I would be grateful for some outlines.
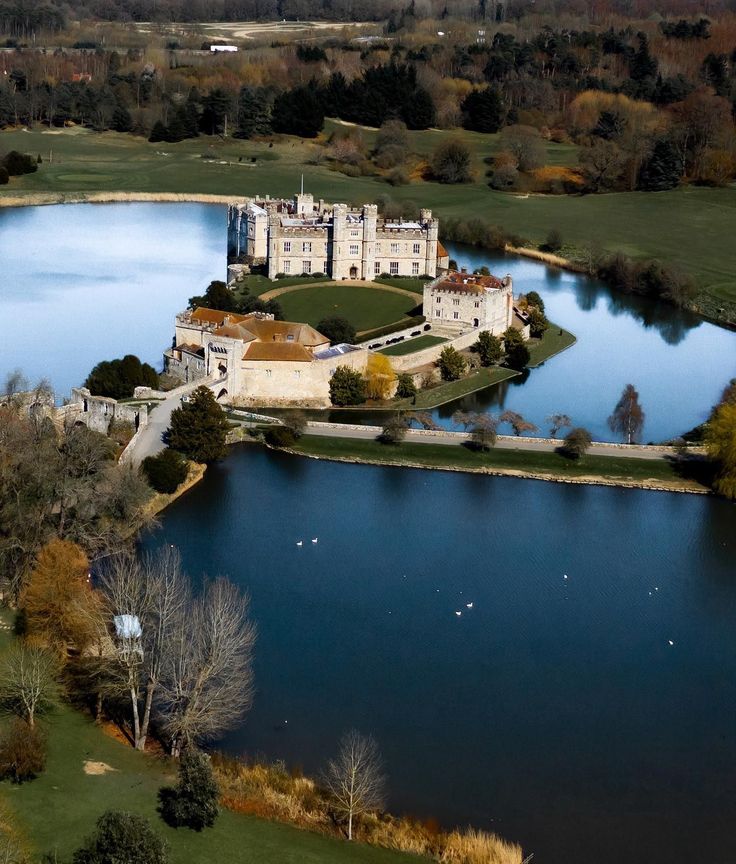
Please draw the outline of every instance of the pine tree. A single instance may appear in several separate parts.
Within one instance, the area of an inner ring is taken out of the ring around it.
[[[166,435],[168,445],[194,461],[202,463],[210,463],[226,456],[226,437],[228,429],[228,422],[224,412],[209,388],[201,385],[193,392],[189,402],[174,410],[171,417],[171,425]]]
[[[210,759],[208,755],[197,750],[189,749],[184,752],[179,765],[179,780],[176,787],[162,789],[159,794],[161,802],[161,813],[165,821],[173,827],[188,827],[198,831],[213,825],[218,815],[218,803],[219,791],[213,773]]]
[[[657,142],[654,147],[651,156],[641,167],[639,177],[639,188],[648,191],[661,191],[674,188],[680,183],[681,159],[672,143],[665,139]]]
[[[493,133],[498,132],[502,125],[504,116],[504,106],[499,94],[494,88],[488,87],[482,90],[473,91],[466,97],[461,106],[463,113],[463,127],[470,130],[486,133]]]

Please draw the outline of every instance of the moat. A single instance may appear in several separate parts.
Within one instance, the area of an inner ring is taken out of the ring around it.
[[[323,463],[240,446],[169,510],[143,545],[178,544],[191,575],[226,573],[249,589],[260,635],[256,658],[257,691],[254,708],[242,728],[221,744],[236,752],[261,753],[312,772],[321,768],[343,730],[354,725],[377,736],[386,761],[392,808],[445,822],[484,826],[522,844],[541,864],[685,864],[736,859],[733,819],[736,796],[736,596],[733,506],[717,499],[411,470]],[[224,208],[193,205],[76,205],[0,212],[0,240],[7,274],[1,290],[11,327],[0,351],[0,374],[21,365],[31,377],[48,374],[60,394],[81,381],[95,362],[131,351],[154,363],[170,340],[172,315],[224,268]],[[611,295],[602,285],[536,264],[463,250],[461,263],[483,264],[544,295],[550,317],[578,335],[578,344],[516,384],[472,396],[477,405],[512,408],[539,422],[559,409],[606,438],[605,419],[625,382],[637,383],[647,415],[646,441],[672,437],[702,421],[736,366],[736,335],[652,304]],[[319,544],[295,545],[305,537],[319,537]]]

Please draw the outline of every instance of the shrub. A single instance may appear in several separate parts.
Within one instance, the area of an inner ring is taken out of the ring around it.
[[[161,803],[160,810],[163,820],[173,827],[188,827],[198,831],[213,825],[218,815],[218,804],[219,790],[213,775],[211,761],[207,755],[197,750],[186,750],[182,757],[179,766],[179,782],[175,788],[167,787],[160,790],[159,797]]]
[[[178,452],[169,448],[154,456],[150,456],[144,459],[142,466],[144,472],[149,483],[155,491],[166,494],[172,494],[186,478],[188,471],[186,459]]]
[[[360,373],[346,366],[338,366],[330,379],[329,389],[332,404],[340,407],[362,404],[366,398],[366,388],[365,381]]]
[[[467,364],[464,358],[454,347],[450,345],[443,349],[437,361],[437,367],[439,368],[442,379],[446,381],[452,381],[461,378],[467,368]]]
[[[439,145],[432,154],[430,161],[431,172],[434,179],[443,184],[455,184],[468,182],[472,179],[471,164],[471,153],[466,144],[460,139],[451,139]]]
[[[145,386],[156,389],[158,385],[158,375],[151,365],[141,362],[136,355],[126,355],[121,359],[100,362],[92,370],[85,381],[85,385],[93,395],[104,396],[119,399],[131,397],[136,386]]]
[[[387,176],[387,182],[393,186],[402,186],[410,184],[410,178],[408,172],[402,168],[394,168]]]
[[[592,438],[587,429],[580,427],[576,427],[569,432],[566,436],[563,444],[560,448],[561,453],[571,459],[577,459],[583,456],[592,443]]]
[[[37,171],[37,163],[35,158],[28,154],[24,154],[12,149],[0,161],[0,165],[6,169],[7,173],[11,176],[18,176],[35,172]]]
[[[381,443],[388,444],[399,444],[406,436],[410,424],[400,414],[387,420],[383,427],[378,439]]]
[[[142,864],[168,864],[168,851],[166,843],[152,828],[149,822],[139,815],[118,811],[108,810],[98,819],[95,833],[89,837],[83,846],[74,853],[72,860],[73,864]]]
[[[563,242],[561,233],[556,229],[551,229],[548,233],[545,242],[540,246],[540,250],[553,253],[558,251],[562,248]]]
[[[478,342],[473,345],[471,350],[479,354],[480,362],[482,366],[487,367],[499,361],[503,353],[501,340],[489,331],[483,331],[479,333]]]
[[[284,426],[272,426],[267,429],[264,435],[264,438],[267,444],[275,448],[280,448],[291,447],[297,441],[297,437],[292,428]]]
[[[339,316],[331,316],[321,319],[318,323],[316,329],[323,335],[328,338],[332,345],[343,343],[353,344],[356,337],[356,332],[355,328],[346,318]]]
[[[411,375],[401,372],[397,374],[397,384],[395,396],[398,399],[413,398],[417,392],[417,388]]]
[[[44,737],[37,727],[31,727],[19,718],[13,718],[0,739],[0,779],[8,779],[15,783],[21,783],[35,778],[44,770],[46,761],[46,745]]]

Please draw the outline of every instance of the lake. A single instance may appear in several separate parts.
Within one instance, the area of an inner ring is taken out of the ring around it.
[[[376,737],[384,756],[392,808],[452,825],[473,823],[520,842],[539,864],[683,864],[736,861],[736,638],[735,508],[724,501],[697,496],[578,486],[408,469],[343,465],[266,452],[245,444],[163,514],[162,526],[144,544],[176,543],[191,576],[227,574],[250,592],[258,629],[255,705],[244,724],[221,744],[235,753],[258,754],[316,773],[335,750],[341,734],[353,726]]]

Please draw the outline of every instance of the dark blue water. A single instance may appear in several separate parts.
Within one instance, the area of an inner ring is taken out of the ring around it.
[[[315,773],[332,753],[342,732],[353,725],[377,737],[386,760],[393,809],[440,818],[445,824],[477,824],[520,842],[539,864],[685,864],[736,861],[736,589],[734,507],[705,497],[564,485],[457,474],[324,463],[240,447],[164,515],[162,527],[145,544],[179,544],[189,573],[228,574],[249,590],[260,634],[256,655],[257,697],[246,723],[224,743],[233,752],[262,753]]]
[[[95,363],[132,353],[160,369],[163,350],[170,345],[175,313],[185,307],[189,297],[202,291],[212,279],[225,277],[226,223],[224,208],[186,204],[81,204],[73,205],[0,209],[0,259],[3,269],[1,287],[3,333],[0,345],[0,382],[10,370],[20,366],[32,383],[45,376],[50,380],[60,398],[68,395],[70,388],[81,384]]]

